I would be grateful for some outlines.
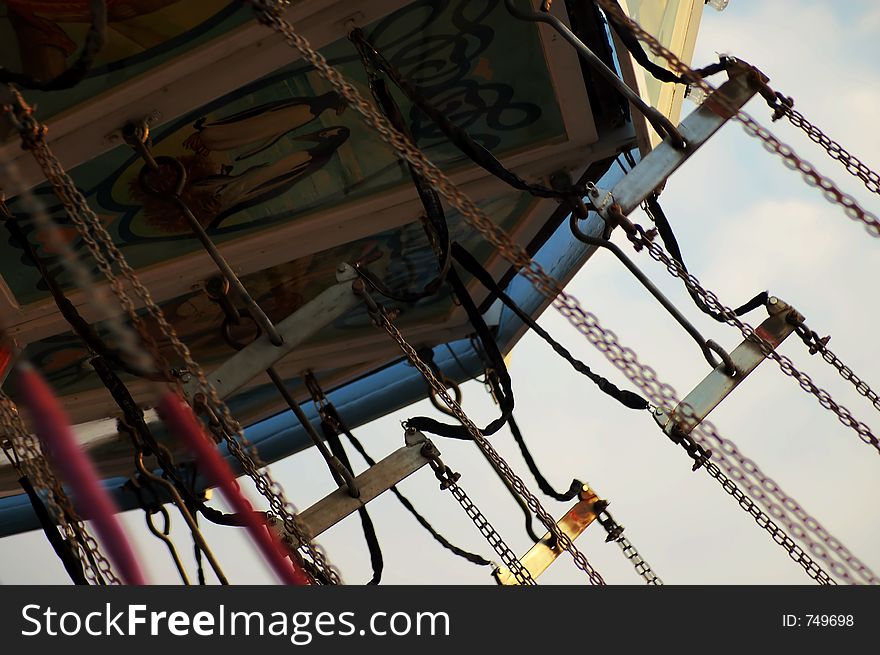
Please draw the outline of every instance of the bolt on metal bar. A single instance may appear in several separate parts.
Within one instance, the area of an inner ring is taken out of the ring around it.
[[[352,497],[345,488],[338,489],[299,514],[298,519],[304,527],[307,534],[316,537],[403,480],[413,473],[429,464],[430,459],[425,453],[426,437],[420,433],[406,436],[406,445],[396,450],[354,478],[356,485],[360,492],[359,497]],[[269,524],[282,540],[295,545],[296,537],[285,529],[283,522],[270,520]]]
[[[610,192],[600,191],[601,201],[593,203],[605,218],[613,203],[619,204],[622,215],[627,216],[640,205],[648,195],[663,185],[670,176],[726,123],[736,115],[729,107],[740,108],[757,93],[758,83],[750,68],[738,62],[727,71],[730,79],[721,85],[704,103],[685,118],[679,125],[679,130],[687,142],[687,148],[679,149],[664,141],[644,157]]]

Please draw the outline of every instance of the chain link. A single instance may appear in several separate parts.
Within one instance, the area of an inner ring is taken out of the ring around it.
[[[706,465],[706,469],[710,476],[717,480],[728,494],[735,498],[740,506],[754,518],[755,522],[772,536],[773,540],[787,551],[792,559],[805,569],[808,575],[822,585],[832,585],[836,584],[833,579],[810,558],[808,554],[789,537],[772,519],[758,508],[753,501],[744,494],[733,481],[724,474],[715,463],[710,461]]]
[[[61,528],[75,555],[81,564],[87,580],[94,585],[102,575],[110,584],[117,585],[121,583],[97,543],[75,511],[72,504],[52,470],[38,440],[25,429],[16,405],[4,392],[0,392],[0,425],[16,456],[13,466],[20,470],[44,496],[48,508],[53,518]]]
[[[197,396],[201,395],[205,404],[222,422],[224,439],[230,451],[278,516],[283,520],[287,529],[298,538],[301,549],[330,582],[337,585],[340,581],[338,572],[328,564],[324,552],[304,532],[295,507],[286,497],[282,485],[275,480],[260,459],[255,447],[246,439],[242,428],[206,377],[202,368],[194,361],[188,348],[180,339],[160,308],[116,245],[109,233],[49,148],[45,140],[46,127],[37,122],[32,112],[18,92],[13,92],[17,105],[13,107],[14,116],[25,148],[31,151],[66,210],[99,268],[110,284],[112,291],[162,370],[169,368],[125,288],[122,279],[114,273],[111,262],[117,265],[122,276],[130,285],[188,370],[198,381]]]
[[[779,156],[786,167],[798,171],[809,186],[816,186],[821,189],[824,197],[831,203],[840,205],[849,218],[862,223],[868,233],[873,237],[880,237],[880,219],[870,211],[866,210],[851,196],[841,191],[830,178],[822,175],[809,163],[801,159],[791,147],[781,142],[769,131],[744,111],[731,105],[728,99],[716,95],[712,95],[712,100],[722,106],[741,124],[748,135],[759,139],[766,150]],[[712,94],[716,90],[635,21],[625,14],[616,3],[609,0],[596,0],[603,10],[629,27],[635,37],[646,43],[654,54],[664,59],[672,70],[693,85],[698,87],[708,94]],[[755,70],[755,74],[763,80],[763,76]]]
[[[443,463],[439,451],[429,439],[424,445],[421,451],[422,455],[428,458],[428,462],[440,484],[440,490],[449,490],[487,541],[501,558],[520,585],[532,585],[536,584],[530,573],[522,564],[497,531],[462,489],[457,484],[461,476]],[[407,428],[407,433],[415,433],[414,428]]]
[[[732,443],[719,437],[710,422],[706,422],[697,429],[712,435],[711,437],[695,433],[697,440],[707,446],[711,443],[718,444],[719,448],[713,452],[713,460],[733,480],[744,487],[749,496],[767,510],[772,518],[781,524],[798,541],[805,545],[813,556],[824,562],[833,575],[844,583],[858,584],[850,574],[850,570],[856,573],[868,584],[880,584],[872,571],[859,560],[810,515],[793,499],[785,494],[776,482],[764,475],[754,462],[743,457]],[[830,556],[829,549],[839,557],[843,564]],[[817,534],[822,543],[817,542],[809,533]],[[780,501],[775,502],[768,496],[768,492]]]
[[[606,542],[612,541],[618,544],[627,560],[631,562],[637,574],[643,578],[648,585],[663,586],[663,582],[653,571],[650,566],[644,559],[624,534],[624,527],[619,525],[607,509],[609,504],[607,500],[600,500],[595,502],[593,510],[596,515],[596,519],[607,532]]]
[[[827,345],[830,340],[830,336],[822,337],[816,332],[808,327],[801,319],[796,325],[796,332],[807,347],[811,356],[820,353],[825,361],[837,370],[841,377],[852,384],[858,393],[868,399],[874,408],[880,411],[880,397],[868,384],[854,373]]]
[[[570,296],[558,296],[554,302],[554,307],[631,381],[643,391],[654,404],[669,411],[678,406],[677,412],[687,418],[693,419],[693,409],[688,405],[680,405],[676,392],[669,384],[659,380],[654,369],[639,362],[637,355],[632,349],[622,346],[614,333],[602,327],[595,315],[586,311]],[[721,438],[710,423],[704,421],[695,431],[694,436],[702,446],[711,438],[736,448],[730,441]],[[818,522],[813,519],[813,523],[818,526]],[[728,461],[727,465],[732,466]]]
[[[880,583],[871,570],[860,561],[791,498],[784,493],[777,483],[762,474],[753,461],[742,456],[734,443],[720,436],[711,422],[703,421],[693,433],[694,439],[703,447],[714,452],[719,447],[722,455],[718,464],[732,477],[746,484],[748,493],[808,546],[811,553],[828,565],[832,572],[845,582],[854,582],[847,570],[830,557],[826,548],[809,537],[804,527],[815,534],[845,562],[871,584]],[[726,319],[730,324],[742,328],[743,336],[758,343],[767,356],[787,362],[784,371],[790,371],[789,375],[796,373],[809,381],[808,375],[798,372],[788,358],[780,355],[749,326],[743,323],[709,291],[705,290],[694,276],[689,274],[656,243],[644,238],[640,242],[656,260],[664,264],[671,273],[685,281],[688,288],[699,294],[706,305]],[[677,396],[672,388],[657,381],[654,370],[640,365],[631,350],[614,345],[603,343],[597,346],[619,368],[660,406],[670,407],[678,404]],[[609,334],[616,341],[615,334],[604,332],[600,326],[598,335],[591,333],[588,337],[596,345]],[[772,490],[782,503],[776,503],[765,494],[762,487]],[[760,486],[748,482],[747,473],[757,478]],[[692,413],[691,407],[680,407],[679,412]],[[844,412],[849,412],[832,401],[832,407]],[[813,384],[812,388],[830,398]],[[790,513],[803,525],[789,518]]]
[[[786,103],[779,103],[779,110],[794,126],[800,129],[814,142],[824,149],[831,158],[841,163],[850,174],[860,179],[871,193],[880,195],[880,176],[856,157],[850,153],[837,142],[826,135],[822,130],[811,123],[798,111]]]
[[[645,580],[648,585],[661,586],[665,583],[655,574],[648,563],[644,560],[636,549],[624,535],[615,541],[621,549],[624,555],[633,565],[637,573]]]
[[[531,586],[536,584],[534,579],[496,530],[458,484],[453,482],[446,487],[456,499],[486,540],[493,548],[516,579],[520,585]]]

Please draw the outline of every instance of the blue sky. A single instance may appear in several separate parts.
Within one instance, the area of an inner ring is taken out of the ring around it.
[[[725,128],[672,178],[661,198],[693,274],[733,307],[765,288],[797,307],[816,331],[833,334],[831,347],[866,380],[880,385],[876,272],[878,243],[733,123]],[[660,434],[647,415],[629,412],[608,402],[533,336],[526,336],[513,350],[510,368],[517,400],[517,419],[543,470],[558,488],[565,488],[574,476],[587,481],[612,502],[611,511],[666,583],[811,583],[803,573],[704,473],[691,473],[688,458]],[[740,56],[767,72],[774,88],[795,97],[797,108],[869,165],[880,164],[880,139],[875,122],[880,95],[877,70],[880,2],[733,1],[723,14],[705,9],[694,62],[701,65],[714,61],[717,52]],[[716,426],[871,567],[880,570],[880,532],[873,501],[880,493],[880,457],[768,361],[711,415]],[[691,341],[608,253],[598,253],[568,288],[682,396],[706,374],[706,365]],[[391,498],[382,496],[370,505],[386,558],[385,583],[491,583],[488,573],[441,550]],[[442,442],[443,458],[462,474],[462,484],[517,553],[529,548],[519,511],[471,443]],[[433,523],[456,543],[489,557],[493,554],[452,498],[438,491],[433,477],[423,470],[401,486]],[[0,567],[3,582],[62,582],[64,575],[41,535],[32,533],[0,541],[0,555],[7,564],[26,551],[30,565]],[[781,350],[868,425],[880,425],[874,409],[819,358],[809,356],[800,341],[791,338]],[[233,583],[269,582],[272,577],[236,530],[207,526],[206,533]],[[319,455],[308,451],[271,467],[301,508],[332,490]],[[319,539],[349,582],[360,583],[369,578],[369,563],[357,519],[352,517]],[[634,259],[708,336],[730,349],[741,341],[737,331],[701,316],[679,284],[644,253]],[[867,206],[876,210],[877,199],[791,126],[778,121],[770,129]],[[577,543],[610,584],[640,583],[616,547],[604,543],[604,532],[595,525]],[[423,402],[356,431],[376,457],[403,444],[400,420],[432,410]],[[622,386],[627,382],[552,309],[539,322],[580,357]],[[163,546],[146,534],[142,516],[129,513],[125,519],[138,538],[152,581],[175,582],[175,573]],[[480,424],[496,412],[480,382],[464,384],[464,406]],[[580,583],[583,577],[564,556],[540,580],[545,583]],[[513,442],[503,431],[492,441],[516,469],[528,474]],[[758,99],[747,108],[764,125],[770,125],[767,107]],[[177,525],[178,544],[189,562],[189,540]],[[548,510],[561,516],[567,506],[547,500]],[[748,317],[753,326],[763,319],[759,310]]]

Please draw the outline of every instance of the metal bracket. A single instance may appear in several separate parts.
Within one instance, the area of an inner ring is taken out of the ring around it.
[[[346,488],[338,489],[299,514],[298,519],[301,523],[306,534],[313,538],[322,533],[429,463],[430,459],[425,453],[425,447],[432,443],[422,433],[414,430],[407,432],[405,439],[407,443],[353,479],[361,494],[356,498],[352,497]],[[296,537],[286,530],[282,521],[270,517],[268,524],[285,543],[295,546],[297,542]]]
[[[594,188],[590,193],[592,201],[604,218],[609,219],[611,206],[616,203],[625,217],[637,207],[697,150],[734,115],[729,108],[740,108],[757,93],[760,85],[753,69],[744,64],[736,64],[729,71],[730,79],[719,87],[703,104],[682,121],[678,128],[687,145],[683,148],[674,146],[667,138],[642,159],[611,191],[609,197],[606,191]]]
[[[215,387],[220,397],[225,398],[242,388],[247,382],[268,369],[307,339],[341,316],[360,302],[352,289],[352,282],[358,278],[354,268],[342,263],[337,270],[337,284],[330,287],[275,326],[284,340],[280,346],[274,346],[264,332],[254,341],[240,350],[208,375],[208,379]],[[198,391],[198,381],[192,380],[185,386],[185,390],[190,396]]]
[[[671,435],[673,429],[677,428],[686,435],[691,433],[721,401],[729,395],[766,357],[758,343],[753,339],[746,339],[729,354],[736,373],[732,377],[726,372],[724,363],[720,365],[707,375],[699,385],[685,397],[673,411],[671,416],[661,408],[657,408],[654,413],[654,418],[667,435]],[[763,339],[775,350],[796,328],[797,319],[804,319],[795,309],[776,297],[770,297],[767,307],[770,316],[755,330],[755,334]]]
[[[593,490],[587,485],[583,485],[579,495],[579,501],[556,523],[561,532],[569,537],[573,541],[585,531],[588,526],[596,520],[597,515],[594,509],[596,502],[600,500]],[[552,533],[548,532],[520,560],[521,564],[531,575],[534,580],[549,567],[564,551],[558,544]],[[492,573],[500,585],[518,585],[516,578],[506,567],[500,567]]]

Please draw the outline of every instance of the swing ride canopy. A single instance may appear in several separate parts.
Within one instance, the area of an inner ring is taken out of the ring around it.
[[[234,355],[223,329],[228,316],[206,291],[218,271],[179,209],[139,185],[142,157],[125,142],[125,123],[146,122],[154,156],[173,159],[187,180],[180,194],[256,302],[277,325],[336,285],[340,265],[361,262],[391,290],[422,289],[436,276],[437,260],[419,220],[424,210],[406,167],[308,63],[254,19],[250,7],[226,0],[189,1],[110,2],[107,43],[85,80],[69,90],[24,93],[48,128],[53,150],[195,358],[210,372]],[[467,0],[312,0],[292,4],[287,15],[329,61],[368,95],[365,65],[346,33],[354,27],[439,110],[523,179],[544,184],[589,180],[609,189],[624,173],[613,160],[622,151],[637,159],[660,141],[645,119],[548,26],[513,18],[501,0],[474,3]],[[90,364],[90,353],[69,326],[21,242],[9,235],[0,242],[0,320],[7,337],[47,377],[121,508],[136,504],[120,485],[134,472],[130,442],[115,431],[116,405]],[[357,426],[427,396],[427,387],[385,334],[375,328],[364,306],[355,304],[315,330],[275,366],[295,398],[306,398],[302,374],[312,371],[351,425]],[[513,188],[468,158],[397,89],[393,92],[416,143],[498,225],[564,284],[594,251],[573,238],[567,226],[568,208],[553,198],[538,198]],[[45,79],[65,69],[91,20],[87,2],[50,3],[9,0],[0,24],[3,65]],[[470,340],[475,328],[446,287],[416,302],[387,302],[399,314],[395,321],[409,342],[427,351],[446,379],[461,382],[480,374],[485,362]],[[677,123],[685,88],[648,77],[615,39],[592,1],[559,2],[550,10],[661,113]],[[311,444],[267,377],[257,376],[238,385],[227,401],[267,463]],[[685,61],[690,61],[703,0],[628,1],[625,9]],[[28,242],[83,317],[105,335],[111,307],[93,303],[64,269],[60,254],[17,196],[6,200]],[[539,315],[549,303],[453,210],[447,212],[450,233],[532,317]],[[0,156],[14,163],[22,179],[62,229],[63,238],[76,253],[85,245],[29,154],[9,134]],[[13,468],[0,466],[0,535],[38,527]],[[464,282],[506,354],[525,331],[524,325],[471,277]],[[132,396],[143,405],[152,400],[153,382],[123,375]],[[229,328],[237,340],[253,338],[253,324]],[[170,345],[149,321],[161,352],[172,361]],[[591,213],[586,230],[599,230],[600,220]],[[526,11],[534,3],[518,0],[513,4]]]

